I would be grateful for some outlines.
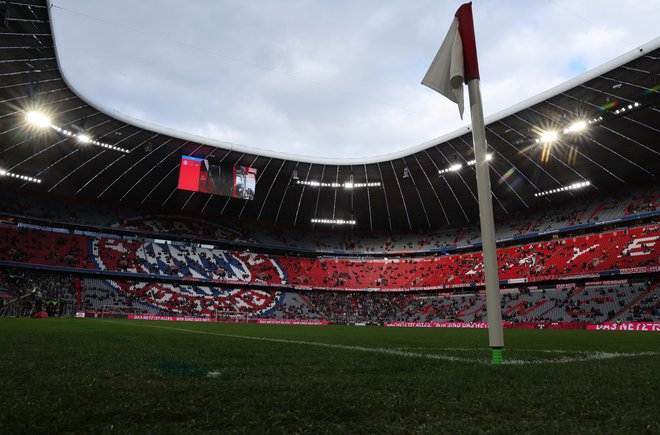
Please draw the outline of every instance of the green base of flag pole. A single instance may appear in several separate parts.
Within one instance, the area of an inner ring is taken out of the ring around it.
[[[495,365],[502,365],[503,361],[503,349],[501,348],[492,348],[492,364]]]

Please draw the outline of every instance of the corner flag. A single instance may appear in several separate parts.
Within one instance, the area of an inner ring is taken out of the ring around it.
[[[424,78],[422,83],[458,104],[461,119],[464,109],[463,83],[468,85],[473,136],[482,244],[484,264],[489,336],[489,342],[493,355],[493,364],[502,364],[502,349],[504,345],[502,325],[501,299],[499,285],[494,223],[488,158],[478,64],[471,3],[460,5],[449,31]]]
[[[458,104],[461,120],[463,117],[464,107],[463,84],[472,79],[479,78],[479,72],[471,4],[471,2],[462,5],[456,13],[448,33],[421,83],[445,96],[450,100]]]

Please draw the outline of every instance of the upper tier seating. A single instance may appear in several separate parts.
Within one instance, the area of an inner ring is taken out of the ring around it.
[[[478,226],[440,229],[432,232],[427,231],[394,234],[326,231],[322,227],[312,231],[283,229],[260,225],[227,221],[219,223],[202,218],[177,215],[171,216],[159,210],[156,214],[142,209],[123,208],[116,205],[79,203],[50,197],[31,197],[23,192],[6,191],[0,193],[0,211],[42,218],[48,220],[108,227],[148,234],[157,234],[165,238],[194,236],[214,240],[276,246],[282,248],[335,251],[391,252],[437,249],[455,246],[468,246],[480,241]],[[660,185],[627,192],[618,192],[580,197],[566,203],[563,207],[556,209],[521,212],[496,222],[496,238],[503,239],[534,233],[555,230],[582,224],[605,221],[637,214],[660,211]]]

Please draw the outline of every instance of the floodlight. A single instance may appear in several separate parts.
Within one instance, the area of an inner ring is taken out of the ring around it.
[[[573,123],[565,130],[565,132],[570,133],[576,133],[586,129],[587,125],[586,122],[581,120]]]
[[[556,141],[558,138],[558,133],[555,131],[548,131],[543,133],[540,137],[540,141],[544,143],[548,143]]]
[[[36,111],[27,112],[25,117],[28,122],[33,125],[39,127],[49,127],[51,124],[50,118],[42,112]]]
[[[78,141],[85,144],[90,143],[92,139],[91,138],[89,135],[85,134],[78,134],[77,137]]]
[[[461,169],[462,167],[462,165],[460,164],[453,164],[455,165],[450,166],[449,170],[452,171],[457,171]]]

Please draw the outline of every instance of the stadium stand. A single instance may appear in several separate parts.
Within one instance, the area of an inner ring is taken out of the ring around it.
[[[407,290],[412,289],[451,288],[481,284],[483,280],[483,268],[481,254],[477,252],[454,255],[383,259],[353,258],[315,258],[231,251],[195,244],[173,243],[103,237],[93,237],[0,225],[0,260],[21,263],[80,268],[145,275],[175,277],[187,279],[270,285],[288,285],[313,288],[358,290],[367,289]],[[660,236],[660,225],[647,226],[498,249],[500,279],[512,282],[532,282],[572,277],[609,271],[621,273],[637,273],[658,269],[657,241]]]
[[[57,315],[69,315],[76,303],[78,289],[82,295],[79,310],[94,314],[109,315],[126,314],[208,316],[223,319],[259,319],[325,320],[335,323],[357,323],[386,324],[390,322],[479,322],[487,320],[485,309],[485,296],[482,292],[458,294],[433,292],[383,292],[375,293],[336,291],[309,291],[305,292],[223,288],[216,287],[100,278],[78,278],[72,275],[45,271],[11,269],[11,279],[8,273],[0,274],[1,287],[13,289],[14,295],[29,294],[36,288],[43,294],[42,300],[52,300]],[[656,321],[659,316],[658,307],[660,303],[660,280],[656,277],[649,279],[636,278],[602,282],[563,283],[555,285],[503,289],[501,302],[504,321],[516,324],[548,322],[596,323],[615,320],[630,321]]]
[[[124,315],[128,314],[258,318],[284,320],[322,320],[337,323],[437,322],[442,321],[477,322],[486,320],[484,295],[476,291],[483,282],[482,258],[478,251],[479,233],[475,228],[459,228],[417,233],[377,234],[308,232],[237,222],[212,222],[198,217],[149,212],[115,206],[86,208],[70,200],[61,201],[2,192],[12,200],[2,202],[0,232],[0,266],[49,267],[66,270],[69,274],[25,269],[4,269],[0,277],[0,295],[5,301],[28,295],[17,311],[26,315],[44,307],[43,301],[49,300],[51,314],[72,316],[74,308],[101,315]],[[519,214],[497,224],[497,237],[510,245],[498,249],[501,282],[515,288],[502,290],[503,320],[515,323],[554,322],[655,321],[658,317],[660,292],[657,284],[659,226],[656,221],[660,206],[657,186],[626,192],[617,192],[575,200],[562,210]],[[585,286],[583,280],[610,275],[631,275],[631,281],[612,285]],[[40,304],[28,293],[39,288]],[[80,273],[111,274],[100,278]],[[611,228],[612,220],[619,221],[620,228]],[[546,287],[525,288],[538,282]],[[416,256],[399,255],[412,251]]]
[[[156,213],[112,204],[100,204],[74,201],[69,198],[56,199],[48,196],[32,195],[8,191],[2,193],[3,200],[0,206],[0,214],[7,216],[23,216],[43,220],[51,225],[58,222],[69,224],[82,224],[105,230],[119,229],[160,238],[183,237],[193,237],[222,242],[237,242],[259,248],[265,246],[313,251],[383,253],[412,252],[470,246],[480,243],[479,231],[476,227],[441,229],[433,232],[401,233],[392,234],[382,233],[338,232],[297,230],[225,220],[212,221],[196,216],[169,215],[160,210]],[[660,186],[653,186],[586,197],[577,197],[560,209],[521,212],[497,222],[496,231],[498,240],[505,240],[554,231],[559,232],[582,225],[607,223],[616,219],[630,219],[660,213]]]
[[[85,296],[85,306],[94,310],[107,311],[114,313],[163,315],[172,313],[199,316],[232,315],[244,313],[254,316],[273,310],[281,296],[280,292],[272,292],[259,290],[227,289],[216,287],[189,285],[174,285],[170,283],[160,283],[133,281],[111,280],[89,278],[84,280]]]
[[[0,270],[0,296],[9,304],[15,302],[5,314],[29,316],[38,311],[47,311],[49,315],[70,316],[74,314],[77,303],[76,295],[81,285],[81,280],[68,274],[62,274],[43,272],[26,269],[11,269],[7,270]]]

